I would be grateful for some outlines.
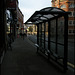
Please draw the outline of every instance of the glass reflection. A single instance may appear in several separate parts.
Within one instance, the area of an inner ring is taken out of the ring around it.
[[[58,43],[64,44],[64,22],[63,18],[59,18],[58,21],[57,33],[58,35]]]
[[[50,37],[51,41],[54,41],[55,43],[56,39],[56,20],[52,20],[51,23],[50,31],[51,39]]]

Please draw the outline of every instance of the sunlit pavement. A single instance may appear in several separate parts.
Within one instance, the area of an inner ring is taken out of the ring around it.
[[[34,43],[32,43],[29,39],[25,37],[23,41],[23,38],[17,38],[12,44],[12,51],[10,50],[7,51],[4,58],[3,62],[1,66],[1,75],[74,75],[73,71],[69,70],[65,74],[60,71],[59,68],[58,68],[51,63],[50,63],[45,59],[43,57],[36,53],[36,48],[34,47]]]

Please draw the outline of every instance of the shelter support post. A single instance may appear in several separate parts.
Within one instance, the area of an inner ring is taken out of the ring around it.
[[[48,22],[48,50],[50,50],[50,19]],[[48,53],[48,61],[50,57],[50,53]]]
[[[68,16],[67,13],[64,17],[65,21],[64,19],[65,23],[64,21],[64,58],[63,62],[64,66],[64,72],[68,71],[67,70],[67,66],[68,54]]]
[[[56,47],[55,51],[56,49],[55,53],[58,54],[57,47],[58,35],[58,18],[56,18]],[[56,60],[57,62],[57,57]]]
[[[46,23],[44,23],[44,50],[46,46],[45,42],[46,38],[46,33],[45,35],[46,29]],[[45,53],[45,50],[44,51]]]
[[[39,46],[39,25],[37,25],[37,43]],[[38,54],[39,47],[37,47],[37,52]]]

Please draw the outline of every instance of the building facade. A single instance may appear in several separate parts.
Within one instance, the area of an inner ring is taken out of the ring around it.
[[[75,30],[74,29],[75,21],[74,17],[75,19],[75,10],[74,12],[75,5],[74,0],[52,0],[52,7],[55,7],[60,8],[66,11],[71,12],[69,15],[69,16],[68,20],[69,18],[68,25],[68,32],[69,38],[73,36],[74,36]]]
[[[17,17],[18,21],[17,22],[18,34],[21,33],[25,32],[24,31],[24,23],[23,25],[24,21],[24,16],[18,6],[17,13]]]
[[[11,11],[10,12],[10,14],[12,17],[10,20],[10,33],[12,33],[14,38],[16,38],[16,33],[17,21],[17,14],[18,4],[18,0],[7,0],[7,1],[6,5],[7,3],[6,7],[7,5],[7,10]]]
[[[10,33],[13,33],[13,36],[16,37],[17,37],[17,35],[19,32],[23,32],[23,22],[24,16],[19,8],[19,4],[18,0],[7,0],[7,10],[11,11],[10,12],[10,14],[12,17],[10,25]]]
[[[0,4],[1,9],[0,12],[1,16],[0,17],[0,37],[1,35],[0,40],[0,66],[2,62],[5,54],[8,49],[8,34],[11,34],[10,37],[10,39],[14,39],[16,38],[17,27],[20,25],[22,28],[23,26],[23,15],[21,11],[20,10],[19,8],[18,10],[18,4],[19,4],[18,0],[2,0]],[[9,40],[11,42],[12,44],[11,40]],[[12,38],[11,36],[12,35]]]
[[[5,12],[6,8],[6,0],[2,0],[0,3],[0,68],[1,68],[1,64],[5,53],[6,51],[6,42],[7,44],[6,39],[6,16]],[[0,71],[1,73],[1,70]]]

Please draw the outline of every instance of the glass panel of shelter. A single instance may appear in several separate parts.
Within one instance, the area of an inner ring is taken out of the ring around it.
[[[39,45],[41,48],[41,24],[39,24]]]
[[[48,49],[48,22],[46,22],[45,25],[45,45],[46,43],[45,48]]]
[[[51,20],[50,23],[51,23],[50,30],[50,50],[53,50],[51,51],[59,55],[60,56],[64,57],[64,22],[63,18],[58,18],[57,23],[56,22],[56,18],[55,20]],[[43,52],[46,52],[44,51],[48,50],[48,22],[43,23],[39,24],[39,46],[42,48],[44,48],[40,50]],[[57,27],[57,31],[56,29]],[[61,21],[61,19],[62,19],[62,20]],[[57,25],[56,26],[56,24],[57,24]]]
[[[50,30],[50,48],[54,53],[56,49],[56,20],[53,20],[49,23],[51,23]]]
[[[64,18],[62,17],[60,18],[58,18],[59,23],[58,21],[57,32],[57,36],[58,34],[57,40],[58,46],[57,44],[58,54],[59,55],[62,57],[64,57]]]
[[[47,52],[48,49],[50,51],[51,50],[53,53],[57,54],[58,56],[62,57],[61,59],[64,59],[64,50],[65,48],[64,48],[64,33],[65,31],[64,31],[64,27],[65,27],[65,21],[64,21],[64,18],[62,17],[61,18],[57,18],[58,19],[50,20],[50,24],[49,24],[49,21],[48,22],[42,23],[39,24],[39,47],[41,48],[39,50],[48,55]],[[55,57],[52,54],[51,57],[54,57],[54,60],[57,60],[59,58]],[[62,63],[61,64],[63,64],[63,60],[62,60]],[[50,32],[50,36],[48,36]],[[50,49],[49,49],[49,46],[50,46]],[[57,61],[60,62],[60,60]],[[49,38],[51,39],[49,40]],[[49,27],[51,27],[49,28]],[[51,31],[49,32],[49,31]],[[50,25],[50,26],[49,26]],[[50,30],[49,29],[50,29]],[[50,43],[49,42],[50,42]],[[66,59],[65,60],[66,60]],[[65,65],[65,64],[64,65]]]
[[[63,18],[58,18],[57,20],[55,19],[56,20],[51,20],[50,23],[51,23],[50,30],[50,49],[52,52],[57,54],[58,56],[63,57],[64,57],[64,22]],[[61,19],[62,19],[62,20],[61,21]]]
[[[39,24],[39,44],[42,49],[39,49],[43,52],[44,52],[45,46],[45,37],[44,39],[45,35],[45,31],[44,33],[45,29],[44,23],[40,23],[42,24]]]
[[[41,32],[42,36],[41,34],[42,38],[42,47],[44,50],[44,23],[40,24],[42,25],[42,34]]]

